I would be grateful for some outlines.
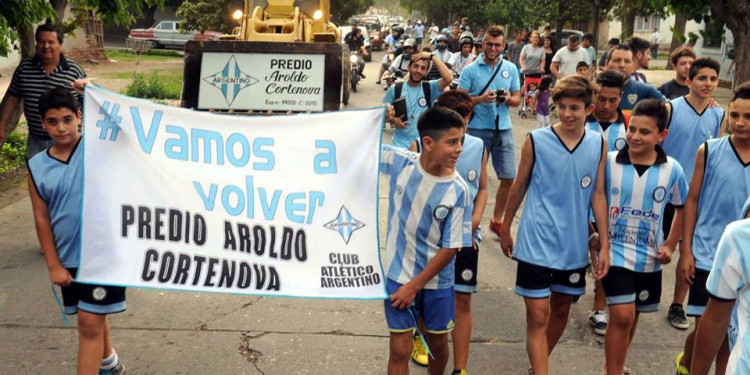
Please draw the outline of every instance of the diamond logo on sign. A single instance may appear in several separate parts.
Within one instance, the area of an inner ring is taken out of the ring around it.
[[[338,232],[347,245],[351,236],[355,231],[365,226],[366,225],[353,217],[346,208],[345,206],[342,206],[337,217],[333,220],[325,224],[324,227]]]
[[[217,88],[221,91],[228,105],[231,105],[241,90],[242,90],[260,81],[259,80],[243,72],[239,66],[234,55],[232,55],[222,70],[203,79],[204,81]]]

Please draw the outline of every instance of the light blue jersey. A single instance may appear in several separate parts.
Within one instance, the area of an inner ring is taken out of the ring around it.
[[[622,111],[618,109],[618,119],[614,122],[610,123],[604,130],[598,119],[597,121],[593,116],[588,116],[586,120],[586,129],[594,131],[603,134],[606,140],[607,140],[608,152],[614,151],[618,151],[624,148],[626,144],[627,123]]]
[[[83,158],[80,139],[66,162],[51,157],[48,150],[37,154],[28,161],[28,170],[38,194],[47,205],[58,257],[63,267],[70,268],[78,267],[81,242],[80,236],[81,214],[83,199]]]
[[[608,153],[606,169],[606,183],[609,218],[610,253],[611,265],[637,272],[655,272],[661,269],[657,258],[658,248],[663,241],[662,227],[663,213],[667,202],[678,207],[683,205],[687,197],[688,185],[681,167],[673,158],[667,156],[661,147],[657,146],[657,156],[655,164],[651,166],[641,175],[630,161],[627,146],[621,150]]]
[[[389,185],[390,189],[386,242],[387,278],[404,285],[415,278],[438,253],[441,248],[458,249],[472,245],[471,232],[471,204],[469,197],[469,187],[457,172],[447,177],[436,177],[424,171],[419,162],[420,155],[400,148],[383,145],[381,152],[381,173],[390,177]],[[452,287],[455,279],[453,262],[432,279],[425,284],[424,289],[440,289]]]
[[[456,168],[458,172],[468,185],[470,197],[471,207],[467,208],[473,215],[474,206],[473,204],[478,192],[480,179],[482,170],[482,162],[484,154],[484,142],[479,138],[469,134],[465,134],[462,151],[457,162]],[[481,229],[479,226],[474,236],[477,242],[481,242]]]
[[[694,163],[698,147],[708,140],[719,136],[724,114],[724,109],[718,106],[705,108],[702,113],[698,113],[683,96],[670,101],[671,107],[671,117],[667,126],[670,131],[662,145],[667,154],[677,160],[683,168],[687,179],[691,180],[694,168]]]
[[[560,270],[570,270],[583,268],[589,263],[588,252],[588,214],[597,176],[598,166],[603,156],[603,137],[596,132],[586,131],[577,146],[571,152],[563,143],[551,126],[532,131],[529,135],[533,150],[534,160],[526,195],[526,199],[519,227],[513,258],[539,266]]]
[[[402,119],[408,122],[408,127],[403,129],[399,128],[395,128],[391,144],[397,147],[408,148],[413,142],[419,138],[417,123],[419,118],[431,105],[425,97],[424,90],[422,83],[414,87],[405,82],[403,82],[401,96],[405,98],[407,110],[407,118]],[[434,101],[440,94],[438,80],[429,81],[431,101]],[[383,102],[391,104],[395,99],[395,89],[396,85],[392,85],[385,94]]]
[[[736,323],[732,326],[737,330],[735,335],[730,334],[730,342],[735,340],[728,362],[726,374],[733,375],[742,375],[750,373],[750,336],[747,331],[750,323],[750,218],[729,223],[719,242],[715,260],[706,283],[707,290],[713,297],[725,300],[737,300],[735,307],[736,311]]]
[[[743,164],[736,151],[729,136],[711,140],[705,143],[705,170],[697,208],[697,217],[692,240],[692,250],[695,260],[695,267],[706,271],[711,269],[720,237],[726,225],[740,217],[742,206],[750,194],[750,164]]]

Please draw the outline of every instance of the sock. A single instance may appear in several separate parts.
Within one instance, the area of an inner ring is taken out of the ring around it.
[[[117,353],[113,350],[111,355],[109,357],[102,359],[101,363],[100,364],[100,369],[104,370],[108,370],[114,368],[117,364],[119,360]]]
[[[672,303],[670,306],[670,308],[675,307],[682,307],[682,304],[676,303]]]

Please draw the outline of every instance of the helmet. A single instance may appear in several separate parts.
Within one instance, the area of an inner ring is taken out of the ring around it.
[[[415,48],[415,50],[417,46],[417,42],[416,39],[412,38],[410,38],[406,40],[403,45],[404,48],[409,47]]]
[[[451,30],[450,29],[446,27],[441,30],[441,34],[445,35],[449,35],[451,34]]]
[[[396,32],[397,33],[397,37],[400,37],[404,32],[404,28],[400,26],[393,26],[391,29],[392,32]]]
[[[434,43],[437,44],[441,42],[448,43],[448,39],[447,36],[443,35],[439,35],[434,39]]]
[[[464,47],[462,46],[466,44],[473,45],[474,41],[472,37],[470,36],[464,36],[459,39],[459,46]]]

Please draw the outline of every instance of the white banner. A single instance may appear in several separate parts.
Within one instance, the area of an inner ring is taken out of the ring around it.
[[[382,108],[308,115],[248,117],[212,114],[159,105],[87,86],[84,101],[84,191],[81,263],[77,279],[82,282],[139,287],[279,296],[379,299],[386,298],[378,241],[378,173],[380,138],[384,113]]]
[[[202,57],[198,105],[199,109],[271,110],[280,111],[323,111],[325,72],[325,55],[237,53],[204,52]]]

